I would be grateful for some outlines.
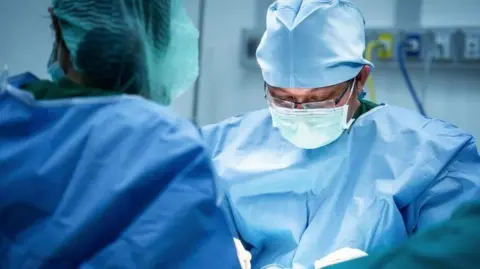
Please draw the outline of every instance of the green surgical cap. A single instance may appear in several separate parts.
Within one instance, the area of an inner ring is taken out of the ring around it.
[[[53,12],[60,22],[61,34],[72,59],[75,69],[83,75],[89,85],[107,89],[115,89],[126,93],[141,94],[167,106],[172,100],[193,84],[198,74],[198,32],[188,16],[183,6],[182,0],[52,0]]]

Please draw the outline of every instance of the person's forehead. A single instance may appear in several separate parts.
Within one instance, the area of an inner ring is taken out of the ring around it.
[[[294,93],[300,94],[304,94],[313,93],[318,94],[327,93],[325,94],[341,89],[345,86],[345,82],[343,82],[338,84],[324,87],[310,88],[304,89],[306,88],[288,88],[269,86],[270,89],[276,92],[282,92],[296,94]]]

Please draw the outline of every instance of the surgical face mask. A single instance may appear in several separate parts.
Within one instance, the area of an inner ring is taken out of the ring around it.
[[[65,76],[65,74],[63,70],[58,62],[54,62],[48,66],[48,72],[51,77],[52,81],[57,81],[61,79],[61,78]]]
[[[61,67],[57,59],[57,47],[56,43],[54,43],[52,49],[49,60],[47,65],[48,71],[49,74],[52,80],[53,81],[57,81],[66,75],[64,71]]]
[[[313,149],[328,145],[338,139],[343,133],[347,129],[351,126],[353,120],[347,122],[348,116],[348,103],[352,94],[355,84],[355,80],[352,84],[346,105],[340,107],[320,109],[292,109],[277,107],[271,104],[270,110],[274,127],[278,128],[282,136],[297,147],[307,149]]]

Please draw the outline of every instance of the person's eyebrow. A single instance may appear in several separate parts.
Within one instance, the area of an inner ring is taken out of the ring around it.
[[[327,98],[333,95],[337,92],[337,89],[331,89],[327,90],[324,88],[315,88],[311,90],[311,93],[315,94],[319,94],[317,95]]]
[[[289,92],[282,88],[280,88],[269,86],[267,83],[267,88],[271,90],[271,92],[276,93],[281,93],[288,94]]]
[[[339,84],[338,85],[334,85],[331,90],[333,92],[339,91],[341,89],[343,90],[345,86],[346,85]],[[311,89],[311,92],[326,91],[325,87],[321,88],[315,88]]]

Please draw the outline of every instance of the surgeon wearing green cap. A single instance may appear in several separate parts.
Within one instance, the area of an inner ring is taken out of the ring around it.
[[[244,114],[203,128],[202,132],[211,149],[213,160],[219,174],[220,186],[227,196],[222,205],[228,217],[231,229],[251,256],[251,268],[292,268],[313,269],[316,262],[342,249],[348,253],[369,253],[399,245],[413,235],[450,217],[452,211],[464,202],[480,198],[480,160],[474,138],[469,134],[443,121],[424,117],[418,113],[394,106],[375,104],[361,97],[364,85],[374,66],[363,57],[365,49],[365,21],[362,13],[354,3],[344,0],[277,0],[269,7],[266,19],[266,29],[257,51],[257,60],[263,75],[265,87],[258,87],[265,92],[265,109]]]
[[[179,0],[53,0],[50,12],[55,39],[54,52],[48,65],[53,80],[38,80],[27,74],[11,77],[6,85],[0,87],[0,268],[8,269],[67,268],[187,268],[240,269],[232,236],[222,213],[217,206],[219,198],[214,183],[215,174],[208,154],[197,128],[165,107],[195,80],[198,72],[198,34]]]

